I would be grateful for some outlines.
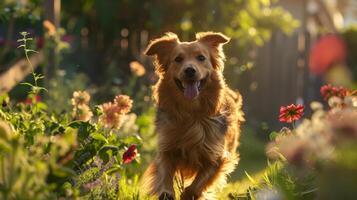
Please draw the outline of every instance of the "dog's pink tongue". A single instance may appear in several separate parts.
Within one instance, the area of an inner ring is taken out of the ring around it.
[[[189,99],[191,100],[197,97],[199,93],[198,87],[199,82],[194,82],[192,83],[186,84],[186,86],[184,90],[184,96]]]

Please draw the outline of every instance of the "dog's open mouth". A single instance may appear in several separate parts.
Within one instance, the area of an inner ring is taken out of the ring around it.
[[[206,83],[207,77],[206,78],[199,80],[189,80],[181,81],[180,79],[176,78],[175,77],[175,82],[177,86],[183,93],[185,97],[191,100],[197,98],[199,94],[199,93]]]

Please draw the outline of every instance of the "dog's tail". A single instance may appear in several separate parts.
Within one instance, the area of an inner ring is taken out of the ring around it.
[[[243,122],[245,121],[244,114],[242,111],[243,100],[242,96],[239,91],[236,91],[230,90],[229,89],[228,94],[235,102],[237,106],[236,105],[238,114],[238,120],[239,122]]]
[[[244,114],[242,110],[243,102],[243,98],[241,94],[237,91],[236,92],[236,97],[237,95],[236,102],[238,106],[239,120],[240,122],[244,122],[245,121]]]

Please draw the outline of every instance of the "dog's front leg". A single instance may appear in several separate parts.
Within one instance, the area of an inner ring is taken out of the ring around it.
[[[194,180],[191,185],[186,188],[185,189],[181,196],[181,200],[196,200],[201,199],[203,191],[208,188],[207,187],[211,185],[220,173],[220,166],[221,164],[216,165],[212,164],[208,165],[206,165],[199,170]]]
[[[158,171],[157,172],[157,184],[158,190],[159,200],[174,200],[175,198],[175,194],[173,184],[173,180],[175,172],[175,166],[173,162],[168,155],[159,155],[157,160],[156,161]]]
[[[173,179],[175,171],[175,167],[174,163],[170,159],[170,157],[159,153],[155,159],[149,166],[143,176],[143,187],[148,190],[151,195],[158,195],[160,200],[174,200],[175,195],[173,185]]]

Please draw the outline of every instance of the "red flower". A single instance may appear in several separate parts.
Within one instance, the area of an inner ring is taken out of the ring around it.
[[[29,98],[31,97],[26,98],[23,102],[24,104],[31,105],[33,103],[33,99],[35,103],[41,102],[41,96],[37,95],[33,97],[35,99]]]
[[[312,73],[319,75],[325,73],[330,67],[337,63],[341,62],[345,62],[347,54],[346,49],[346,45],[345,43],[339,36],[335,35],[327,35],[322,37],[315,43],[311,49],[310,55],[309,66]]]
[[[5,44],[5,40],[2,38],[0,38],[0,46],[4,45]]]
[[[65,35],[63,36],[62,36],[61,40],[68,43],[73,43],[71,42],[75,41],[75,37],[72,35]]]
[[[36,45],[37,49],[41,49],[45,46],[44,45],[45,42],[43,37],[39,37],[37,38],[36,39]]]
[[[347,95],[348,91],[348,90],[342,87],[337,87],[333,86],[330,84],[326,85],[325,85],[320,88],[320,92],[324,99],[325,100],[327,100],[333,96],[340,97],[338,98],[343,98]]]
[[[137,154],[137,148],[135,144],[134,144],[130,146],[129,146],[128,150],[124,153],[122,157],[124,165],[125,164],[127,164],[133,161],[135,158]]]
[[[292,122],[300,119],[304,113],[304,106],[299,104],[297,105],[292,104],[288,106],[281,106],[280,111],[279,120],[282,122],[292,123]]]

